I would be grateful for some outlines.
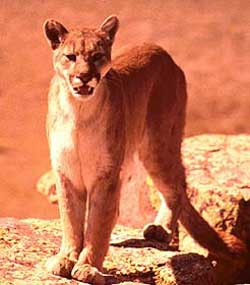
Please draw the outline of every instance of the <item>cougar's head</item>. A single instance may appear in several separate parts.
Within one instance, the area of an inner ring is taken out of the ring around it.
[[[92,29],[86,28],[82,30],[72,30],[68,31],[62,24],[54,20],[47,20],[44,25],[45,34],[49,42],[54,54],[53,59],[54,68],[56,72],[63,80],[67,88],[73,96],[79,99],[83,99],[93,94],[102,77],[107,73],[111,66],[111,49],[119,24],[118,18],[115,16],[108,16],[98,29]]]

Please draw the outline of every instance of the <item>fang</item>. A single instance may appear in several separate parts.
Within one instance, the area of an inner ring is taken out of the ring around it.
[[[94,89],[93,87],[89,87],[88,90],[88,94],[92,94]]]

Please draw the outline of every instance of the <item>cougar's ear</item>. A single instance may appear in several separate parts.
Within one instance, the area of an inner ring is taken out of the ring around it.
[[[56,21],[51,19],[49,19],[45,21],[44,26],[44,31],[47,38],[53,50],[57,49],[60,44],[60,43],[64,41],[65,37],[68,32],[67,30],[63,25]]]
[[[117,16],[113,15],[107,17],[101,25],[100,28],[100,30],[105,32],[107,35],[111,43],[112,44],[114,40],[115,36],[116,33],[119,27],[119,21]]]

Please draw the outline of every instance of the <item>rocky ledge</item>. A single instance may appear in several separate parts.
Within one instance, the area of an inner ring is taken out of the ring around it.
[[[222,275],[217,273],[217,266],[216,262],[196,253],[187,253],[175,251],[175,248],[167,248],[162,244],[155,242],[147,242],[142,239],[140,230],[128,228],[123,226],[117,226],[112,236],[110,251],[105,261],[104,265],[106,272],[114,276],[112,284],[162,284],[166,285],[183,284],[205,285],[230,284],[221,279]],[[30,284],[31,285],[84,284],[77,281],[54,276],[46,272],[44,264],[47,258],[57,252],[59,247],[61,237],[60,224],[58,220],[50,221],[30,219],[26,220],[18,220],[10,218],[2,218],[0,221],[0,248],[1,252],[0,261],[0,284],[5,285],[10,284],[21,285]]]
[[[173,244],[170,248],[155,242],[147,242],[142,239],[141,230],[131,228],[131,226],[140,226],[152,220],[155,210],[158,206],[158,198],[152,182],[146,177],[146,173],[138,162],[135,167],[122,200],[120,223],[130,226],[116,226],[112,236],[110,251],[105,261],[105,270],[114,276],[113,284],[148,284],[179,285],[186,284],[195,285],[202,284],[206,285],[221,284],[250,283],[250,277],[248,271],[249,264],[244,268],[206,257],[207,253],[194,242],[182,227],[179,228],[179,251],[177,251],[178,244]],[[214,228],[234,234],[246,243],[249,248],[250,226],[250,136],[204,135],[186,139],[183,145],[183,158],[186,168],[189,196],[195,207]],[[83,284],[74,280],[65,279],[48,274],[44,267],[45,260],[50,256],[58,251],[61,235],[59,221],[25,220],[19,220],[3,218],[0,222],[0,284]],[[54,193],[54,184],[53,175],[46,174],[39,182],[39,191],[49,195]],[[56,201],[55,195],[52,200]]]

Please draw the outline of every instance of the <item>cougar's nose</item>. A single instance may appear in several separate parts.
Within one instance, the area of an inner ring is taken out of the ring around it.
[[[72,79],[72,83],[73,87],[77,88],[78,87],[82,86],[83,83],[81,79],[77,77],[75,77]]]
[[[76,77],[78,78],[84,83],[86,83],[90,81],[91,79],[91,75],[88,73],[80,73],[80,75]]]

